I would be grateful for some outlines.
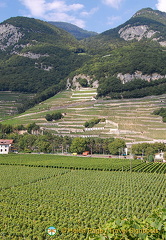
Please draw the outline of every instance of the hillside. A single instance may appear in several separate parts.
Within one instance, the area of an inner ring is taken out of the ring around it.
[[[105,95],[109,95],[114,98],[119,98],[142,97],[148,95],[152,95],[161,94],[166,92],[166,68],[164,64],[166,57],[165,46],[166,48],[166,14],[164,13],[147,8],[139,11],[130,19],[125,23],[113,29],[111,29],[91,38],[83,40],[83,41],[89,52],[93,56],[88,63],[84,64],[82,68],[78,70],[83,74],[88,74],[95,80],[99,80],[99,87],[98,92],[99,96]],[[130,84],[125,84],[132,81],[136,81]],[[140,96],[137,91],[139,88]],[[159,88],[156,90],[156,85]],[[111,80],[113,76],[114,80]],[[141,80],[139,84],[138,80]],[[147,82],[151,82],[148,85]]]
[[[70,23],[64,22],[47,22],[49,23],[68,32],[73,35],[76,39],[80,40],[82,39],[91,37],[97,35],[97,33],[92,31],[88,31],[78,27],[79,26],[74,25]]]
[[[144,8],[146,9],[142,9],[134,14],[130,19],[123,24],[113,29],[110,29],[94,37],[89,39],[85,39],[84,42],[91,50],[91,52],[93,48],[94,54],[98,52],[99,51],[95,51],[96,47],[101,50],[102,49],[106,51],[114,49],[114,48],[129,44],[134,41],[147,40],[147,39],[156,41],[157,42],[162,46],[166,46],[166,13],[156,10],[154,10],[150,8]]]
[[[162,123],[162,117],[152,114],[154,110],[164,107],[166,103],[166,95],[148,97],[144,98],[125,100],[124,99],[118,100],[104,100],[100,99],[96,100],[94,98],[96,94],[96,89],[88,88],[72,91],[64,91],[32,108],[20,115],[13,117],[9,120],[2,122],[4,123],[16,125],[21,124],[25,125],[34,122],[40,126],[43,130],[48,131],[56,135],[61,135],[89,137],[114,137],[123,138],[126,142],[145,141],[152,141],[156,139],[165,139],[166,127],[166,123]],[[60,112],[65,115],[62,119],[55,121],[46,121],[46,114],[51,114],[55,112]],[[104,119],[92,128],[85,128],[85,121],[90,121],[93,119]]]
[[[14,18],[11,18],[0,24],[0,52],[1,56],[0,63],[0,67],[1,71],[0,76],[0,90],[6,90],[28,92],[40,92],[53,85],[58,85],[62,81],[73,71],[82,65],[85,60],[87,60],[87,56],[79,55],[77,50],[81,46],[74,37],[65,31],[40,20],[22,17],[18,17]]]

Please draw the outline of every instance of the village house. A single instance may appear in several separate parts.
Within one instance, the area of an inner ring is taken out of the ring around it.
[[[12,143],[13,145],[13,140],[5,139],[0,139],[0,154],[7,154],[11,151]]]
[[[154,161],[157,162],[166,162],[166,160],[164,158],[164,152],[162,152],[155,154],[155,156]]]

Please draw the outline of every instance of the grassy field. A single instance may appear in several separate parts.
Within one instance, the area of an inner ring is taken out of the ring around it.
[[[33,240],[55,239],[60,240],[88,240],[90,239],[87,231],[81,231],[89,228],[94,229],[102,228],[106,223],[114,217],[125,218],[130,218],[135,216],[141,219],[147,218],[153,209],[157,207],[166,207],[166,191],[165,193],[166,183],[165,174],[161,173],[150,173],[151,166],[147,164],[149,172],[137,172],[127,171],[130,164],[128,160],[122,159],[104,159],[76,157],[70,157],[51,155],[38,155],[28,154],[26,155],[0,155],[0,188],[1,192],[0,199],[0,205],[2,210],[0,214],[0,239],[5,240],[22,240],[20,239]],[[46,231],[49,226],[55,226],[58,230],[55,236],[49,236]],[[131,164],[136,167],[140,165],[140,161],[137,160]],[[110,168],[114,165],[114,171],[107,171],[106,168]],[[97,166],[101,168],[106,171],[97,170]],[[118,171],[124,167],[125,171]],[[75,233],[74,229],[80,230]]]
[[[43,129],[48,130],[56,134],[78,136],[87,136],[110,137],[119,137],[124,138],[127,142],[136,141],[141,141],[159,139],[165,139],[166,131],[166,123],[163,123],[161,117],[152,114],[154,110],[166,106],[166,95],[158,96],[154,96],[137,99],[104,100],[101,99],[95,100],[91,98],[96,94],[96,89],[83,89],[83,91],[64,91],[38,105],[24,113],[9,120],[5,121],[5,123],[16,124],[27,124],[31,122],[35,122],[40,125]],[[66,114],[64,118],[55,122],[50,123],[46,121],[45,117],[47,113],[52,113],[55,111],[59,111]],[[84,125],[85,121],[93,119],[94,118],[106,118],[105,122],[95,125],[95,128],[90,131],[85,130]]]

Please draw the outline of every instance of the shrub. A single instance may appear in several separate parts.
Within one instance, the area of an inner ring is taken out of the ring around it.
[[[58,120],[62,118],[63,117],[62,113],[58,112],[51,114],[47,114],[45,117],[47,121]]]
[[[84,124],[84,125],[86,128],[90,128],[97,124],[102,120],[100,119],[91,119],[93,120],[86,121]]]

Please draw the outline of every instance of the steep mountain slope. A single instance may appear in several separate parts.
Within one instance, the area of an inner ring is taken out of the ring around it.
[[[147,8],[139,11],[129,20],[125,23],[114,29],[109,30],[95,37],[90,38],[83,41],[85,45],[89,50],[89,51],[94,57],[79,70],[83,74],[88,73],[93,80],[99,80],[99,86],[98,90],[99,96],[104,95],[111,95],[111,97],[129,97],[129,94],[126,94],[126,90],[128,92],[139,89],[140,95],[136,92],[132,93],[132,97],[140,97],[153,94],[165,93],[166,89],[166,69],[165,65],[166,59],[166,53],[165,49],[166,45],[166,13],[164,13]],[[140,89],[145,89],[147,90],[141,93]],[[160,87],[156,92],[156,86]],[[132,81],[132,83],[128,83]]]
[[[21,17],[17,17],[15,18],[11,18],[0,24],[0,52],[1,56],[0,63],[0,90],[10,90],[30,92],[37,92],[42,91],[53,85],[59,84],[61,80],[68,76],[69,73],[80,67],[87,58],[88,57],[79,55],[77,49],[80,49],[80,45],[76,39],[71,35],[63,30],[42,21],[36,19]]]
[[[123,24],[119,26],[116,28],[108,30],[100,34],[99,35],[89,39],[85,39],[84,42],[87,46],[91,48],[91,52],[93,48],[93,53],[98,53],[98,51],[96,51],[96,47],[103,50],[107,51],[126,44],[132,41],[148,40],[153,40],[157,42],[162,46],[166,46],[166,13],[156,10],[154,10],[150,8],[146,8],[139,11],[135,14],[134,13],[133,17]]]
[[[76,39],[80,40],[82,39],[91,37],[97,35],[98,33],[92,31],[88,31],[78,27],[75,25],[65,22],[47,22],[49,23],[68,32],[73,35]]]

